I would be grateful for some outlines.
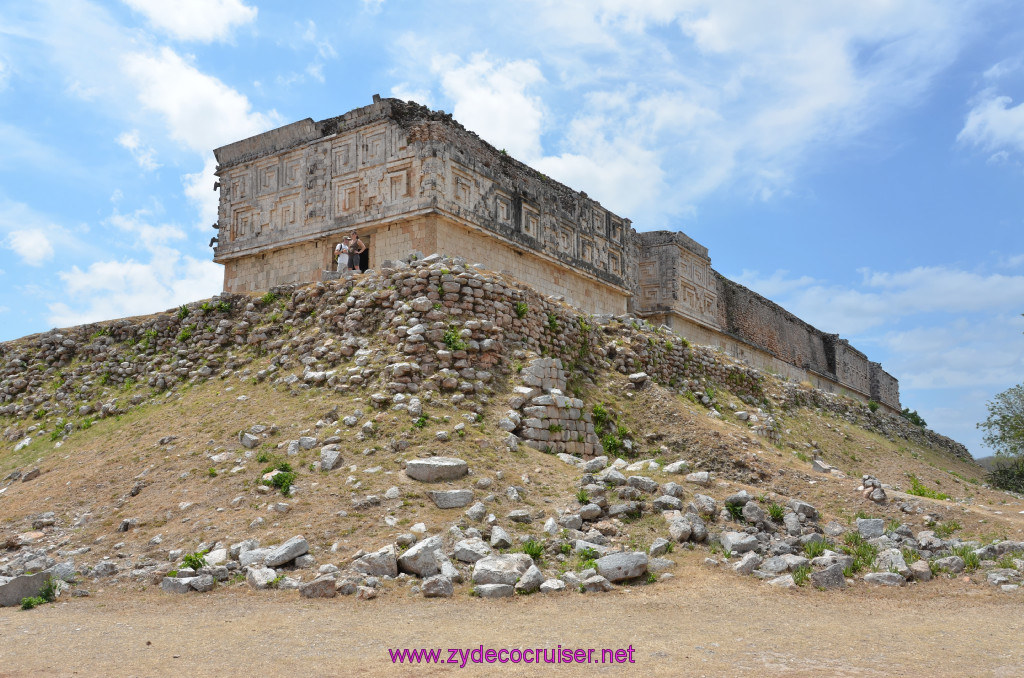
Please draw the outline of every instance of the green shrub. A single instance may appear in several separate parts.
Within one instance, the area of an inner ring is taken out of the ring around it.
[[[217,477],[218,473],[215,467],[210,467],[207,472],[208,476],[212,478]]]
[[[208,551],[206,550],[202,550],[185,555],[182,560],[182,566],[188,568],[195,570],[198,570],[208,564],[205,557]]]
[[[540,561],[543,555],[544,548],[542,543],[533,539],[529,539],[522,543],[521,551],[531,557],[535,561]]]
[[[184,320],[189,314],[189,310],[187,305],[182,304],[177,312],[177,316],[180,320]]]
[[[923,428],[927,426],[925,421],[916,411],[911,411],[907,408],[904,408],[901,412],[901,416],[905,419],[918,426]]]
[[[994,467],[988,475],[987,480],[996,488],[1024,494],[1024,456],[1010,457],[1006,455],[997,456]]]
[[[585,547],[579,551],[578,555],[583,563],[596,560],[599,556],[596,550],[590,547]],[[586,569],[585,567],[582,569]]]
[[[606,408],[600,403],[596,403],[592,409],[592,417],[595,429],[600,435],[605,429],[609,420],[609,414]]]
[[[229,301],[221,301],[216,305],[216,309],[221,312],[225,313],[229,313],[232,308],[232,303]]]
[[[804,544],[804,555],[809,559],[813,559],[823,554],[825,550],[827,550],[828,544],[824,541],[812,541]]]
[[[875,412],[879,409],[880,405],[879,403],[871,399],[868,403],[868,407],[871,412]]]
[[[785,510],[783,506],[777,503],[773,502],[768,507],[767,513],[772,521],[780,522],[784,519]]]
[[[557,317],[554,313],[549,313],[547,317],[547,326],[550,332],[557,335],[560,331],[560,325]]]
[[[515,305],[515,312],[518,318],[524,318],[528,313],[529,309],[527,304],[523,301],[518,301]]]
[[[38,606],[47,603],[42,597],[26,597],[21,599],[21,610],[30,610]]]
[[[194,328],[194,325],[184,325],[177,336],[177,341],[180,343],[188,341],[192,336]]]
[[[915,475],[910,474],[911,488],[906,492],[912,495],[936,499],[942,500],[949,499],[949,495],[931,489],[923,485]]]
[[[952,549],[953,555],[958,556],[965,562],[965,572],[975,572],[980,566],[980,557],[976,554],[971,546],[966,545],[962,545]]]
[[[454,351],[461,351],[467,349],[467,344],[461,337],[459,329],[455,326],[451,326],[443,333],[443,341],[449,350]]]
[[[798,586],[804,586],[809,581],[809,577],[812,570],[811,565],[802,565],[793,571],[793,577],[794,583]]]
[[[933,531],[936,536],[942,539],[948,539],[956,531],[962,529],[962,525],[955,519],[940,523],[935,526]]]
[[[581,488],[577,491],[576,496],[577,501],[584,506],[590,502],[590,496],[587,490]]]
[[[60,588],[59,580],[51,577],[47,579],[40,591],[39,599],[40,597],[44,602],[51,603],[55,601]]]
[[[743,506],[736,504],[726,504],[727,509],[733,519],[739,522],[743,522]]]
[[[288,462],[282,462],[275,465],[268,466],[262,471],[261,475],[265,475],[276,470],[280,472],[268,480],[260,480],[262,484],[279,489],[284,495],[288,495],[291,486],[295,479],[296,475]]]
[[[413,422],[413,426],[420,429],[424,428],[427,424],[429,420],[428,416],[426,414],[422,414]]]
[[[276,293],[269,291],[263,295],[259,298],[259,302],[263,305],[267,305],[271,304],[276,301],[278,297]]]
[[[269,453],[265,451],[261,451],[256,458],[257,463],[265,463],[269,461],[271,457]]]
[[[862,570],[871,568],[877,555],[877,548],[863,539],[858,533],[851,532],[844,535],[844,545],[841,549],[849,555],[853,556],[854,561],[850,568],[851,573],[856,573]]]
[[[600,441],[604,452],[610,455],[616,455],[622,447],[621,441],[613,434],[608,434],[603,436]]]

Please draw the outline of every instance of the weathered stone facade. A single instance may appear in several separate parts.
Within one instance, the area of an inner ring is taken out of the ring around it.
[[[809,379],[819,388],[871,398],[898,411],[898,381],[838,336],[824,333],[713,270],[707,249],[680,232],[636,232],[628,219],[612,213],[587,196],[549,178],[486,143],[446,115],[410,102],[375,97],[374,104],[319,122],[307,119],[217,149],[220,201],[215,261],[225,266],[225,292],[256,292],[283,284],[319,281],[333,266],[333,249],[344,234],[356,231],[368,246],[368,267],[375,269],[416,252],[458,255],[529,283],[543,293],[562,297],[587,313],[616,315],[631,314],[667,326],[695,342],[714,345],[754,365],[797,380]]]

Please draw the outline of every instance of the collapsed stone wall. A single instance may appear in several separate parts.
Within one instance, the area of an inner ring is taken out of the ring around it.
[[[55,439],[94,418],[117,415],[175,386],[217,378],[250,378],[292,388],[327,388],[342,392],[365,389],[376,406],[400,404],[414,411],[412,399],[425,391],[463,409],[477,412],[505,388],[495,374],[514,375],[520,362],[534,355],[560,359],[566,380],[566,410],[580,410],[580,417],[558,415],[556,425],[584,435],[555,441],[585,445],[572,450],[586,455],[597,450],[577,395],[598,370],[615,370],[623,374],[644,373],[650,378],[710,405],[712,384],[724,385],[743,400],[772,407],[765,394],[765,375],[705,347],[691,346],[675,334],[632,317],[589,316],[515,281],[467,265],[464,260],[436,256],[396,263],[359,279],[278,288],[261,297],[225,294],[150,317],[133,318],[56,330],[0,345],[0,422],[9,441],[48,433]],[[255,358],[269,356],[268,364],[254,373],[249,365]]]

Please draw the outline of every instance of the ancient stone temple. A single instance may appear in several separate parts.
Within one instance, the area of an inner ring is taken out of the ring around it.
[[[596,201],[542,174],[482,140],[448,116],[411,102],[375,97],[372,104],[320,122],[307,119],[216,149],[220,194],[215,261],[225,266],[224,291],[255,292],[283,284],[319,281],[334,269],[333,251],[344,235],[356,232],[367,247],[362,268],[377,268],[387,260],[400,260],[415,252],[457,255],[526,282],[543,293],[559,296],[588,314],[635,315],[667,326],[694,342],[716,346],[756,366],[830,390],[846,392],[899,410],[898,381],[838,336],[822,333],[772,302],[714,272],[707,249],[681,232],[634,230],[629,219],[612,213]]]

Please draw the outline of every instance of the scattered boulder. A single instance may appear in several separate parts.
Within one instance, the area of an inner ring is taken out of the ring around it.
[[[422,578],[427,578],[440,573],[440,565],[435,553],[442,547],[442,540],[440,536],[431,536],[412,546],[398,557],[398,571],[417,575]]]
[[[460,459],[449,457],[432,457],[424,459],[414,459],[407,462],[405,472],[408,477],[423,482],[435,482],[451,480],[455,480],[464,476],[468,473],[468,464]]]
[[[642,552],[619,552],[600,557],[596,562],[598,574],[613,582],[634,578],[646,574],[648,563],[648,555]]]
[[[885,533],[885,520],[880,518],[867,519],[857,518],[856,523],[859,534],[865,539],[870,539],[883,536]]]
[[[249,568],[246,577],[247,584],[254,589],[260,590],[267,589],[276,577],[276,572],[272,569],[264,567],[258,567],[256,568]]]
[[[161,589],[166,592],[170,593],[183,594],[190,592],[192,589],[191,584],[194,578],[190,577],[164,577],[161,582]]]
[[[265,567],[272,568],[277,567],[295,559],[307,553],[309,548],[308,542],[301,534],[290,539],[279,546],[271,548],[267,554],[264,563]]]
[[[458,490],[428,491],[428,495],[438,508],[443,509],[461,508],[470,504],[473,500],[473,491],[466,489],[458,489]]]
[[[422,585],[421,590],[425,598],[449,598],[453,596],[454,592],[454,587],[452,582],[448,577],[439,574],[426,578]]]
[[[483,558],[491,555],[491,548],[481,538],[472,538],[458,541],[454,546],[453,557],[460,561],[468,563],[474,563]]]
[[[514,589],[512,585],[504,584],[480,584],[474,587],[473,591],[478,597],[487,599],[496,598],[510,597],[514,595]]]
[[[543,582],[544,577],[540,570],[535,565],[531,565],[515,585],[516,592],[527,594],[538,590]]]
[[[837,563],[822,570],[810,573],[810,582],[815,587],[828,590],[845,588],[846,582],[842,566]]]
[[[744,553],[755,549],[759,543],[753,535],[735,532],[723,532],[719,538],[721,545],[725,551],[737,554]]]
[[[374,552],[366,554],[352,562],[352,569],[363,574],[373,576],[398,576],[398,565],[395,547],[390,544]]]
[[[581,585],[584,591],[588,593],[603,592],[607,592],[613,590],[614,588],[613,584],[604,577],[599,575],[595,575],[584,580]]]
[[[41,572],[29,575],[23,575],[15,577],[0,586],[0,607],[16,606],[20,604],[22,598],[38,596],[46,582],[52,575],[47,572]]]
[[[864,575],[864,580],[866,583],[890,586],[902,586],[906,584],[906,579],[899,574],[890,572],[874,572]]]
[[[307,583],[301,584],[298,588],[301,597],[310,598],[332,598],[336,596],[337,592],[337,583],[335,577],[331,575],[323,575]]]
[[[512,587],[533,564],[531,557],[525,554],[500,554],[486,557],[477,561],[473,569],[472,581],[476,584],[502,584]]]

